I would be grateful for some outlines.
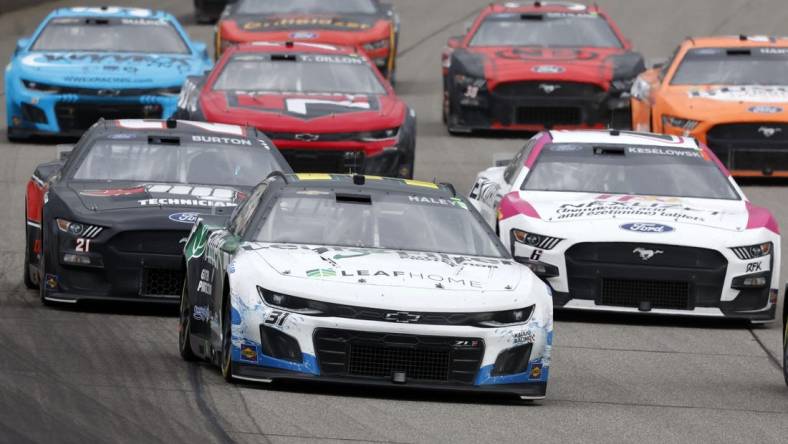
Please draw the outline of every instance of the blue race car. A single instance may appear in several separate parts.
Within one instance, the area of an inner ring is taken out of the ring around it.
[[[31,37],[20,39],[11,61],[6,70],[5,83],[7,112],[8,138],[13,141],[23,140],[31,136],[50,135],[77,137],[101,117],[108,119],[131,118],[168,118],[175,110],[181,86],[188,75],[201,75],[213,66],[205,44],[191,41],[175,17],[165,12],[119,7],[76,7],[55,10],[47,16]]]

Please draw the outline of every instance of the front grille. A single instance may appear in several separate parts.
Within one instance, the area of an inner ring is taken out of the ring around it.
[[[533,98],[539,97],[542,98],[576,98],[589,99],[599,94],[603,94],[604,90],[597,85],[585,83],[565,82],[514,82],[499,84],[494,90],[495,94],[503,97],[512,98],[528,97]]]
[[[299,141],[314,142],[318,141],[321,142],[354,141],[361,141],[360,133],[356,132],[348,133],[327,133],[313,134],[303,133],[265,132],[267,136],[273,140]]]
[[[189,236],[189,231],[152,231],[142,230],[140,231],[128,231],[122,232],[112,238],[109,243],[109,246],[121,252],[128,253],[147,254],[182,255],[185,239]]]
[[[516,124],[535,124],[548,126],[559,125],[577,125],[582,123],[582,110],[578,107],[551,107],[546,106],[542,107],[517,107],[516,118]]]
[[[128,119],[139,118],[158,119],[162,117],[162,105],[120,104],[72,103],[58,103],[55,107],[55,114],[61,131],[80,130],[85,130],[89,128],[102,117],[109,120],[116,119]]]
[[[598,304],[638,307],[641,301],[650,301],[653,308],[691,309],[695,307],[719,307],[720,299],[728,263],[724,256],[716,250],[661,244],[631,243],[580,243],[569,248],[565,254],[570,296],[577,299],[593,300]],[[660,299],[661,295],[666,295],[667,300]]]
[[[182,291],[184,278],[184,274],[182,270],[151,269],[145,268],[142,274],[142,284],[140,290],[140,295],[148,297],[179,297]]]
[[[632,307],[638,307],[644,302],[648,302],[652,308],[690,310],[694,308],[690,298],[690,287],[688,282],[641,280],[613,279],[603,278],[600,296],[598,301],[599,305],[606,305]]]
[[[297,172],[343,173],[362,172],[365,156],[363,151],[343,151],[308,149],[281,149],[282,153],[292,168]]]
[[[728,168],[738,170],[788,170],[788,124],[756,123],[752,124],[727,124],[714,126],[707,134],[707,141],[710,148]]]
[[[484,345],[482,339],[362,332],[333,329],[317,329],[314,334],[314,344],[321,374],[341,377],[383,379],[389,380],[395,372],[403,372],[408,380],[413,380],[460,384],[472,384],[479,369],[484,353]]]

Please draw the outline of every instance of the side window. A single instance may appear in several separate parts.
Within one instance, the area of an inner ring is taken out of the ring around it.
[[[537,141],[537,138],[533,138],[526,143],[526,144],[517,154],[512,160],[504,172],[503,177],[507,184],[511,185],[513,181],[519,174],[524,166],[524,162],[530,154]]]
[[[271,178],[261,183],[254,189],[249,197],[237,210],[234,214],[229,229],[229,231],[239,236],[243,235],[250,220],[253,216],[260,202],[262,196],[270,183]]]

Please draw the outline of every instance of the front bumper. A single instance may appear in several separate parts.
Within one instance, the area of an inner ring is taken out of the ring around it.
[[[181,241],[189,236],[189,230],[117,231],[103,227],[96,236],[79,239],[68,234],[58,232],[54,247],[47,247],[43,294],[45,299],[55,302],[76,302],[84,300],[100,300],[162,302],[178,303],[182,290],[184,275]],[[90,263],[76,263],[80,260]]]
[[[769,122],[765,121],[721,121],[719,122],[701,122],[689,135],[707,144],[714,153],[735,177],[788,177],[788,122],[784,121]],[[672,127],[663,127],[665,133],[683,136],[685,131]]]
[[[110,119],[131,118],[167,118],[175,112],[177,105],[177,97],[149,95],[139,96],[107,97],[72,94],[43,94],[21,88],[7,97],[7,123],[9,132],[18,137],[33,136],[55,136],[78,137],[100,118]]]
[[[537,311],[527,325],[502,328],[488,328],[380,322],[344,318],[307,316],[291,313],[283,317],[283,312],[260,304],[252,306],[243,303],[235,296],[232,304],[241,322],[233,325],[233,375],[247,380],[268,381],[280,379],[315,380],[356,384],[516,394],[532,400],[545,397],[552,349],[552,313],[547,315]],[[522,364],[510,373],[502,374],[501,354],[514,353]]]
[[[455,129],[484,130],[540,131],[546,129],[579,129],[604,128],[613,125],[618,125],[615,116],[630,116],[630,101],[628,93],[606,91],[597,85],[567,82],[517,82],[498,85],[491,92],[484,87],[479,89],[453,84],[449,87],[447,100],[449,125]]]
[[[779,274],[779,266],[773,258],[780,253],[778,248],[772,255],[750,260],[741,260],[727,248],[713,249],[648,243],[604,242],[573,244],[565,240],[552,250],[539,250],[539,262],[551,266],[557,275],[544,278],[553,290],[554,309],[639,313],[655,315],[722,317],[761,322],[774,321],[776,314]],[[682,258],[674,263],[664,262],[658,254],[648,264],[632,252],[639,248],[655,251],[662,251],[661,255]],[[744,289],[733,283],[738,277],[759,275],[766,276],[766,285]],[[517,243],[515,249],[518,256],[531,257],[537,249]]]

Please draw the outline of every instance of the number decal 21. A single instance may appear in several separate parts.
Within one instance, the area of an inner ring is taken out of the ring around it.
[[[81,238],[77,238],[76,240],[76,244],[75,251],[78,252],[89,252],[90,250],[90,239]]]

